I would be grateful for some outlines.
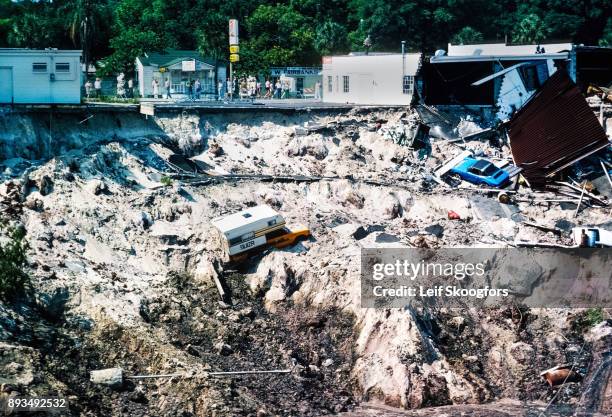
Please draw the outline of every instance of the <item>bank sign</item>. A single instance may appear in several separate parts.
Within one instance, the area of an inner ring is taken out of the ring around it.
[[[301,76],[318,75],[322,68],[316,67],[270,67],[271,76],[278,77],[283,75],[288,76]]]

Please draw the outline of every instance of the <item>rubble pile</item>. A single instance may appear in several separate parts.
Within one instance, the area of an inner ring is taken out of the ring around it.
[[[555,189],[532,190],[515,175],[506,189],[486,188],[455,177],[436,173],[449,159],[465,151],[486,157],[502,168],[511,163],[508,144],[476,117],[459,119],[458,125],[436,129],[417,114],[400,109],[373,110],[358,109],[345,113],[182,115],[178,121],[162,115],[156,120],[164,138],[150,136],[128,141],[111,139],[57,155],[53,158],[5,167],[0,192],[0,210],[28,231],[30,276],[37,296],[16,306],[0,305],[1,395],[27,395],[44,390],[68,396],[75,415],[188,415],[209,416],[322,415],[351,411],[359,402],[368,401],[406,409],[483,403],[503,399],[573,405],[580,399],[582,384],[576,381],[553,389],[538,373],[568,362],[584,377],[590,375],[593,358],[601,358],[605,344],[587,341],[589,329],[580,310],[545,309],[379,310],[360,308],[359,257],[361,247],[490,247],[538,244],[573,246],[572,227],[582,225],[611,228],[606,182],[598,181],[580,198],[558,196],[569,188],[558,184]],[[289,221],[308,225],[313,237],[292,247],[264,252],[236,268],[223,264],[211,219],[260,204],[270,204]],[[118,387],[98,386],[89,380],[89,371],[119,367],[128,375],[191,373],[193,377],[129,381]],[[231,378],[207,378],[206,372],[291,368],[289,375],[254,375]],[[585,160],[568,175],[583,188],[588,174],[604,175]],[[220,301],[216,281],[222,278],[230,300]],[[437,130],[446,132],[444,138],[433,135]]]

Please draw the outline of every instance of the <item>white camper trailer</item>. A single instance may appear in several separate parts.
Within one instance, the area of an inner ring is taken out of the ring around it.
[[[239,260],[244,258],[246,254],[258,248],[269,246],[280,248],[294,244],[298,239],[307,237],[311,234],[308,229],[302,226],[291,230],[287,228],[283,216],[267,205],[259,205],[227,216],[214,219],[211,223],[220,233],[224,242],[225,249],[231,260]]]

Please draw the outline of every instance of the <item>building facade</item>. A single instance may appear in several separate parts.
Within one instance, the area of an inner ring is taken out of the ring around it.
[[[343,56],[328,56],[323,58],[322,81],[322,94],[324,102],[335,103],[349,103],[370,105],[408,105],[412,102],[415,84],[415,79],[421,63],[422,54],[418,53],[396,54],[387,54],[372,53],[368,54],[351,54]]]
[[[316,86],[317,82],[321,83],[321,67],[271,67],[270,70],[271,81],[274,83],[278,78],[289,92],[291,96],[310,98],[315,97]]]
[[[159,83],[159,94],[165,97],[166,93],[164,86],[166,80],[170,78],[171,88],[171,94],[179,96],[188,94],[188,84],[200,80],[202,91],[202,97],[218,95],[217,87],[218,81],[225,81],[227,77],[227,67],[225,61],[205,57],[196,51],[184,50],[167,50],[163,52],[148,53],[143,56],[136,58],[136,65],[139,93],[141,97],[153,97],[153,79]]]
[[[80,60],[82,54],[80,50],[64,50],[50,49],[40,50],[9,48],[0,50],[0,104],[75,104],[81,102],[81,85],[82,81]]]

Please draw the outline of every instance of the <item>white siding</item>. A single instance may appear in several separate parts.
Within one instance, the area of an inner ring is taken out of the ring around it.
[[[333,103],[346,103],[384,105],[409,105],[412,99],[412,94],[404,94],[402,73],[403,61],[401,54],[356,55],[325,57],[323,65],[323,77],[322,81],[323,101]],[[419,68],[421,54],[405,54],[405,76],[415,76]],[[344,77],[348,77],[348,92],[344,91]],[[329,91],[329,76],[332,81],[332,92]]]
[[[449,43],[447,56],[469,56],[473,55],[494,56],[532,55],[536,53],[537,45],[507,45],[503,43],[491,44],[453,45]],[[573,48],[571,43],[561,43],[557,44],[540,44],[540,47],[543,47],[547,53],[559,53],[563,51],[569,51]]]
[[[12,94],[14,103],[33,104],[42,103],[75,104],[81,101],[80,51],[42,50],[0,49],[0,68],[10,68],[12,73]],[[33,63],[46,63],[46,72],[33,72]],[[56,64],[68,64],[69,70],[65,72],[56,70]],[[6,99],[7,94],[0,93],[3,103],[11,102]]]

